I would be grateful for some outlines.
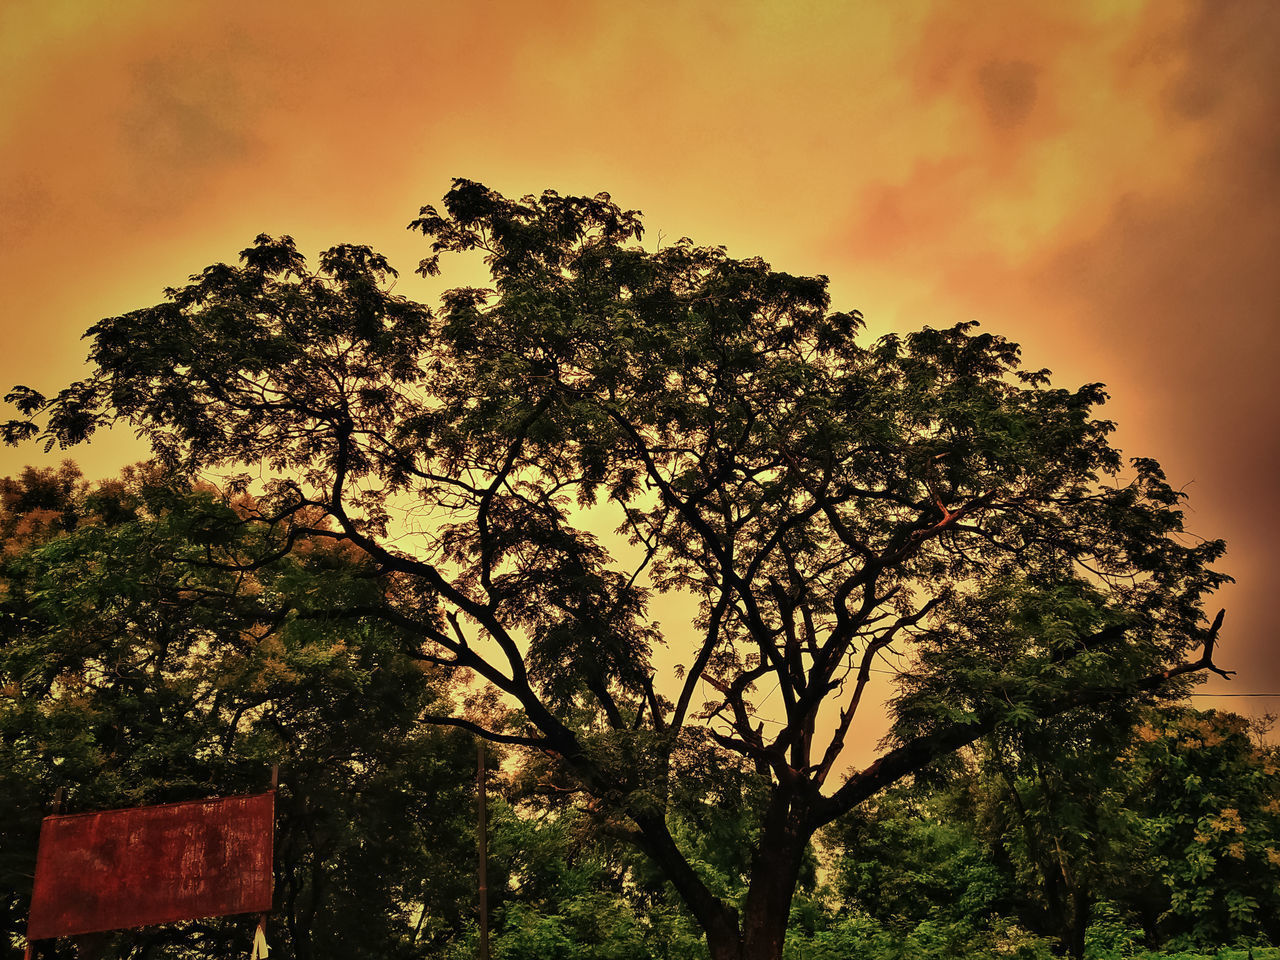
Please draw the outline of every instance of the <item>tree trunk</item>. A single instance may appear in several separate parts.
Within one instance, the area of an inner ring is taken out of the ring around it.
[[[752,882],[743,916],[743,960],[781,960],[786,935],[791,903],[797,881],[806,841],[792,836],[787,844],[774,847],[762,847],[758,855],[759,868],[753,870]]]
[[[792,900],[809,835],[802,823],[803,816],[793,796],[777,788],[762,824],[761,835],[752,864],[750,882],[740,928],[707,929],[707,940],[712,960],[781,960]]]
[[[1070,919],[1069,942],[1065,944],[1071,957],[1075,960],[1080,960],[1084,957],[1085,937],[1090,923],[1093,898],[1088,892],[1077,887],[1071,891],[1071,914]]]
[[[736,927],[725,926],[718,929],[710,927],[706,928],[706,939],[708,946],[711,960],[743,960],[742,945],[741,938]]]

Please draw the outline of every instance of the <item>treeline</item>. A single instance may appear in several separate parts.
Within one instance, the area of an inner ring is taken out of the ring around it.
[[[1075,731],[1038,723],[984,742],[933,783],[889,794],[830,832],[831,890],[838,902],[890,932],[947,944],[959,954],[983,952],[983,944],[1034,934],[1056,952],[1100,956],[1126,955],[1140,949],[1212,951],[1224,945],[1274,943],[1280,938],[1280,784],[1277,749],[1258,742],[1262,729],[1231,713],[1174,706],[1145,709],[1107,730],[1099,721]]]
[[[260,790],[273,763],[280,763],[273,958],[458,958],[475,956],[474,742],[465,730],[422,723],[423,715],[457,712],[502,727],[505,707],[469,694],[385,619],[349,613],[376,610],[399,585],[364,556],[318,534],[301,543],[269,543],[250,495],[227,496],[142,465],[94,486],[70,462],[59,469],[29,469],[0,483],[0,910],[11,956],[20,954],[40,819],[58,787],[74,811]],[[871,801],[822,834],[808,855],[793,908],[787,956],[815,960],[851,957],[1092,956],[1262,947],[1280,942],[1280,758],[1260,729],[1231,714],[1166,703],[1012,722],[945,765]],[[704,937],[658,872],[626,842],[627,823],[587,797],[554,765],[514,748],[491,752],[490,881],[494,958],[639,960],[706,957]],[[676,840],[717,896],[742,898],[763,794],[757,777],[712,742],[690,736],[679,752],[665,812]],[[133,958],[228,956],[247,949],[252,921],[231,919],[120,933],[110,949]],[[73,956],[69,943],[41,944],[39,957]]]

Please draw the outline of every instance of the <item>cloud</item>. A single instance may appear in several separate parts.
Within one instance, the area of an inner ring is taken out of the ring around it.
[[[976,79],[987,118],[997,128],[1006,129],[1018,126],[1025,122],[1031,114],[1036,104],[1039,68],[1035,64],[1019,59],[993,59],[985,62],[976,70]]]
[[[1171,25],[1163,15],[1152,16],[1140,47],[1146,55],[1133,69],[1145,72],[1170,141],[1193,145],[1177,179],[1149,191],[1138,187],[1112,200],[1103,223],[1043,252],[1036,276],[1047,294],[1074,303],[1082,327],[1093,328],[1093,341],[1118,353],[1131,367],[1130,393],[1154,412],[1151,431],[1174,478],[1194,479],[1192,528],[1204,535],[1227,537],[1230,551],[1225,566],[1241,580],[1232,620],[1238,650],[1260,665],[1247,685],[1254,688],[1280,682],[1280,669],[1272,656],[1260,656],[1274,635],[1268,600],[1280,587],[1275,562],[1257,562],[1274,551],[1270,529],[1257,518],[1273,513],[1276,479],[1280,474],[1280,413],[1272,386],[1280,359],[1280,280],[1274,262],[1280,239],[1280,133],[1273,119],[1280,114],[1280,78],[1275,69],[1275,38],[1280,35],[1280,6],[1263,0],[1226,5],[1207,2],[1188,5],[1181,21]]]
[[[650,233],[728,243],[734,255],[764,254],[784,270],[830,273],[842,307],[861,307],[876,326],[978,320],[1025,343],[1029,364],[1054,367],[1063,383],[1109,380],[1126,448],[1164,460],[1175,482],[1193,481],[1196,532],[1230,535],[1241,582],[1229,629],[1263,635],[1265,597],[1277,584],[1264,516],[1279,467],[1274,377],[1280,127],[1275,48],[1280,5],[1271,0],[1092,0],[1061,6],[1006,0],[975,6],[917,0],[881,4],[779,3],[624,5],[595,2],[458,4],[290,2],[254,6],[209,0],[163,6],[135,0],[103,16],[69,0],[54,6],[18,0],[25,12],[5,22],[26,30],[18,81],[3,92],[0,204],[7,239],[0,275],[13,379],[75,375],[79,331],[103,314],[155,301],[161,287],[241,248],[259,230],[294,233],[306,248],[341,240],[375,243],[402,265],[414,263],[421,244],[401,228],[419,204],[439,197],[453,174],[479,178],[507,192],[610,189],[623,205],[644,207]]]
[[[921,156],[896,176],[871,182],[858,192],[838,247],[897,276],[902,289],[916,281],[911,322],[953,322],[974,317],[1026,344],[1029,363],[1053,367],[1065,383],[1105,378],[1112,386],[1120,442],[1129,452],[1161,458],[1175,485],[1192,484],[1188,527],[1199,535],[1228,538],[1230,551],[1224,567],[1242,582],[1225,594],[1238,656],[1256,666],[1252,688],[1280,682],[1280,666],[1260,648],[1271,641],[1269,596],[1280,590],[1276,564],[1257,561],[1274,552],[1269,527],[1256,519],[1272,512],[1280,459],[1280,414],[1271,385],[1280,361],[1280,274],[1273,265],[1280,238],[1280,74],[1274,69],[1280,7],[1268,0],[1222,4],[1205,1],[1176,4],[1153,2],[1111,23],[1089,19],[1053,25],[1034,12],[1000,25],[984,13],[964,22],[947,10],[925,30],[913,56],[922,95],[964,120],[945,154]]]

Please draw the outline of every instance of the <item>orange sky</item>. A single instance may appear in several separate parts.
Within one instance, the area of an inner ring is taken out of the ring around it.
[[[299,2],[6,0],[0,10],[0,231],[0,318],[6,326],[0,387],[21,382],[49,392],[81,373],[81,332],[99,318],[158,301],[162,288],[239,251],[259,232],[291,233],[309,254],[336,242],[372,243],[402,269],[399,291],[429,301],[436,287],[410,275],[425,245],[403,228],[421,204],[438,200],[457,175],[512,193],[610,191],[621,204],[645,211],[649,242],[685,236],[767,259],[787,272],[829,275],[836,307],[862,309],[875,332],[971,319],[1023,343],[1029,366],[1049,366],[1063,385],[1106,381],[1125,453],[1159,458],[1173,483],[1191,492],[1190,530],[1229,541],[1222,662],[1241,671],[1234,690],[1280,692],[1276,637],[1266,598],[1280,592],[1275,534],[1280,408],[1268,387],[1280,360],[1280,235],[1280,5],[1272,0],[1116,0],[1053,5],[1036,2],[606,2]],[[74,454],[91,476],[104,476],[143,452],[114,436]],[[1280,700],[1204,700],[1245,712],[1280,711]],[[4,449],[0,474],[40,459],[36,448]]]

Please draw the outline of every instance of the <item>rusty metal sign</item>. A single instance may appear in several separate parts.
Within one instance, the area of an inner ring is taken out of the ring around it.
[[[274,791],[264,794],[46,817],[42,823],[27,937],[28,941],[231,914],[269,911],[271,906]]]

